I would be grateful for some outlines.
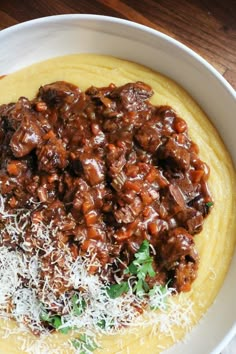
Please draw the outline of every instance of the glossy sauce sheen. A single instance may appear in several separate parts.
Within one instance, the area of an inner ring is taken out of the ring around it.
[[[188,136],[186,122],[181,118],[168,106],[154,106],[148,101],[153,93],[151,87],[141,82],[131,83],[118,87],[112,84],[108,87],[99,88],[91,87],[84,92],[74,85],[60,81],[41,87],[36,98],[30,102],[27,98],[20,98],[15,104],[1,105],[0,110],[1,169],[0,174],[1,192],[8,200],[8,209],[31,208],[30,200],[41,204],[31,213],[32,223],[37,219],[60,227],[55,243],[59,249],[62,242],[68,244],[74,258],[87,252],[96,256],[102,266],[102,270],[92,266],[90,273],[100,271],[111,283],[115,282],[114,274],[122,275],[125,267],[132,261],[142,242],[146,239],[150,242],[156,276],[146,280],[150,287],[157,283],[165,284],[170,280],[170,285],[180,291],[188,291],[197,274],[199,258],[195,248],[194,235],[201,231],[204,218],[208,215],[212,202],[207,186],[209,167],[198,158],[198,148]],[[13,248],[20,247],[21,240],[12,242],[6,233],[1,243]],[[49,264],[43,275],[53,274],[53,265],[45,255],[43,262]],[[27,251],[33,253],[34,245],[29,234],[28,240],[31,245]],[[57,288],[59,293],[65,291],[65,285]]]

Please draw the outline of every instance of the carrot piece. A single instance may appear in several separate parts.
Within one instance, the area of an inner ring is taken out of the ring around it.
[[[11,208],[15,208],[16,207],[18,203],[17,199],[13,196],[9,199],[9,202],[8,202]]]
[[[78,257],[79,253],[78,247],[77,245],[73,243],[70,247],[70,249],[73,259],[76,259]]]
[[[94,227],[89,227],[87,231],[87,235],[89,239],[94,239],[98,240],[101,239],[101,236],[98,229]]]
[[[146,206],[143,211],[143,215],[144,217],[148,217],[152,214],[150,213],[153,213],[153,209],[149,206]]]
[[[185,121],[186,120],[181,119],[183,118],[176,117],[174,121],[174,128],[177,133],[182,133],[186,131],[187,129],[187,125]]]
[[[97,222],[98,216],[96,211],[94,210],[91,211],[84,216],[85,220],[87,226],[91,226],[95,224]]]
[[[97,272],[98,268],[98,266],[96,265],[90,265],[88,268],[88,273],[91,275],[95,274]]]
[[[139,172],[139,167],[136,165],[128,165],[126,168],[126,174],[128,177],[132,177],[133,178],[137,176]]]
[[[156,236],[158,233],[158,227],[157,223],[153,222],[149,222],[148,226],[148,230],[152,236]]]
[[[93,209],[94,205],[92,202],[87,200],[87,201],[84,202],[82,206],[82,210],[84,214],[88,213],[89,212]]]
[[[89,250],[89,249],[96,248],[96,243],[97,241],[90,239],[86,239],[81,245],[81,250],[85,252]]]
[[[43,112],[47,110],[47,108],[48,108],[46,103],[42,101],[38,102],[37,102],[35,106],[36,111],[41,112]]]
[[[141,188],[141,184],[140,181],[129,181],[129,180],[125,182],[124,187],[127,189],[133,190],[137,192],[140,192]]]
[[[18,165],[17,161],[12,161],[8,163],[7,167],[7,171],[9,174],[10,175],[15,176],[19,175],[20,171],[20,169]]]
[[[148,205],[152,203],[153,201],[153,199],[147,191],[142,191],[140,195],[141,195],[141,198],[144,204],[144,205]]]
[[[193,183],[199,183],[202,178],[204,174],[204,171],[202,170],[193,170],[191,171],[190,172],[190,176]]]
[[[43,140],[48,140],[56,137],[55,136],[55,135],[53,131],[51,129],[50,131],[46,133],[43,137]]]

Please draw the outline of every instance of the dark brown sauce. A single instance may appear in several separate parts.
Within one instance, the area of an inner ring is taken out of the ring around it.
[[[208,215],[212,201],[207,186],[209,167],[198,158],[198,148],[188,135],[186,122],[176,114],[170,106],[154,106],[148,101],[153,93],[151,87],[141,82],[127,84],[120,87],[113,85],[101,88],[90,87],[86,92],[82,92],[74,85],[64,82],[56,82],[40,88],[37,97],[31,101],[26,98],[21,98],[15,103],[0,106],[0,191],[6,197],[9,209],[30,208],[29,200],[41,202],[37,210],[31,213],[32,223],[35,219],[61,226],[54,243],[59,249],[61,242],[67,243],[74,258],[89,251],[95,255],[102,265],[102,271],[111,283],[115,282],[114,274],[122,274],[123,270],[133,259],[143,240],[148,240],[152,248],[153,264],[156,274],[155,278],[146,279],[151,288],[155,283],[165,284],[168,282],[179,291],[188,291],[197,274],[199,258],[195,247],[194,236],[202,230],[204,218]],[[22,239],[11,241],[6,234],[1,243],[13,248],[21,247]],[[41,277],[48,275],[53,276],[53,271],[42,271]],[[34,243],[28,252],[34,253]],[[99,271],[95,266],[90,272]],[[50,262],[46,255],[44,262]],[[65,288],[61,287],[58,291],[63,292]],[[117,257],[123,262],[117,263]]]

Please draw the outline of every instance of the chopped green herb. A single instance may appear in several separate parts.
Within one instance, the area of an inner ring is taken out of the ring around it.
[[[75,349],[78,349],[80,354],[87,354],[95,351],[98,347],[98,345],[97,345],[92,337],[85,334],[81,334],[79,337],[72,340],[71,341],[71,342]]]
[[[152,266],[153,261],[153,257],[150,256],[150,252],[149,248],[150,246],[148,241],[144,240],[135,256],[135,260],[131,263],[125,271],[125,275],[129,273],[137,276],[138,280],[133,290],[140,297],[144,295],[144,293],[148,293],[149,287],[145,280],[145,279],[148,274],[151,278],[155,276],[155,272]]]
[[[55,329],[59,330],[61,333],[66,334],[71,330],[72,330],[72,327],[69,326],[61,328],[62,324],[61,316],[57,315],[49,315],[45,309],[43,309],[40,316],[41,320],[48,323],[49,325]]]
[[[97,322],[97,326],[102,329],[106,329],[114,327],[114,321],[109,320],[109,321],[105,319],[101,319],[101,320]]]
[[[149,287],[147,283],[145,283],[147,282],[143,280],[142,285],[145,292],[148,292],[149,291]]]
[[[84,311],[86,307],[86,303],[84,299],[80,297],[79,298],[77,294],[74,294],[72,297],[71,302],[72,300],[72,310],[74,315],[80,316]]]
[[[141,261],[145,261],[150,255],[149,246],[150,248],[149,242],[146,240],[144,240],[141,245],[138,251],[136,252],[135,257],[136,259],[137,257],[137,260]]]
[[[121,296],[124,293],[128,292],[129,288],[129,286],[128,282],[122,282],[119,284],[114,284],[110,285],[107,289],[107,292],[110,298],[114,299]]]
[[[105,329],[106,327],[106,323],[105,319],[100,320],[98,323],[97,321],[97,326],[101,328],[101,329]]]
[[[135,255],[135,259],[128,267],[125,271],[126,274],[130,273],[134,275],[139,275],[139,278],[145,279],[145,278],[148,273],[151,277],[155,276],[155,272],[152,266],[153,261],[153,257],[150,256],[149,246],[149,242],[146,240],[144,240],[139,249]]]
[[[130,273],[134,275],[136,275],[138,271],[138,269],[136,265],[132,262],[128,267],[128,268],[125,269],[124,274],[126,274]]]
[[[60,328],[59,331],[60,332],[64,334],[68,334],[71,330],[75,328],[75,327],[68,326],[66,327]]]
[[[60,332],[64,334],[67,334],[70,330],[74,329],[70,326],[65,326],[61,328],[60,328],[63,324],[61,316],[57,315],[51,315],[44,309],[43,309],[40,316],[41,320],[48,323],[50,326],[56,329]],[[78,315],[79,316],[82,314],[86,307],[86,303],[84,299],[83,298],[79,298],[77,294],[74,294],[71,299],[72,305],[72,311],[74,315]]]
[[[41,321],[48,322],[50,322],[50,317],[48,313],[47,314],[46,310],[43,309],[40,315],[40,317]]]
[[[61,317],[57,315],[50,315],[45,311],[47,310],[43,310],[43,311],[40,316],[41,320],[45,322],[49,322],[47,323],[50,324],[53,328],[58,329],[62,324]]]
[[[62,324],[61,317],[57,315],[53,316],[51,316],[50,319],[50,324],[56,329],[58,329]]]
[[[134,291],[136,292],[137,296],[142,297],[145,293],[143,286],[143,281],[142,279],[138,279],[138,280],[135,286]]]
[[[154,277],[156,273],[155,272],[152,265],[153,261],[153,257],[150,256],[149,243],[147,240],[144,240],[139,249],[134,255],[135,259],[130,264],[124,272],[124,274],[129,274],[137,276],[137,280],[131,290],[138,295],[137,296],[141,297],[149,291],[149,287],[145,280],[146,276]],[[130,287],[128,282],[122,282],[119,284],[111,284],[107,290],[108,295],[112,298],[116,298],[120,296],[124,293],[128,292]]]
[[[169,291],[168,293],[168,288],[167,284],[165,285],[156,285],[149,291],[148,296],[149,294],[149,299],[150,309],[153,310],[157,310],[158,308],[165,309],[166,309],[167,302]]]
[[[210,207],[214,205],[214,203],[212,202],[207,202],[206,205],[208,207]]]

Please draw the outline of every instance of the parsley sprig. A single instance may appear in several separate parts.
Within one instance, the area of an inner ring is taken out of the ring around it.
[[[134,287],[133,292],[136,292],[137,296],[142,296],[147,292],[149,291],[149,287],[145,280],[146,276],[149,275],[150,277],[154,277],[156,273],[155,272],[152,265],[153,261],[153,257],[150,256],[150,246],[148,241],[144,240],[135,256],[135,260],[131,263],[125,271],[124,273],[127,274],[131,274],[136,276],[137,277],[137,281]]]
[[[147,275],[154,277],[156,273],[155,272],[152,265],[153,263],[153,258],[150,254],[150,246],[148,241],[144,240],[141,245],[139,249],[134,256],[135,258],[126,269],[123,274],[129,274],[137,279],[136,280],[131,288],[132,292],[137,294],[137,296],[141,297],[149,291],[149,286],[145,280]],[[124,281],[118,284],[113,284],[108,287],[107,292],[110,297],[114,299],[129,291],[130,287],[128,281]]]
[[[82,297],[77,295],[78,294],[74,294],[71,299],[72,307],[72,311],[74,315],[79,316],[85,311],[86,307],[86,302]]]
[[[168,288],[168,284],[164,285],[153,285],[155,286],[151,289],[150,290],[148,294],[149,296],[149,306],[151,310],[155,310],[159,309],[166,310],[167,305],[167,301],[169,294]]]
[[[67,322],[59,315],[53,315],[48,312],[45,308],[46,307],[42,306],[41,315],[40,313],[40,318],[42,321],[47,323],[53,328],[64,334],[66,334],[74,328],[74,327],[69,326],[65,326],[63,325]],[[86,303],[84,299],[80,296],[78,294],[74,294],[71,299],[72,311],[73,315],[78,316],[80,316],[84,311],[86,307]]]
[[[110,285],[107,289],[107,292],[110,298],[114,299],[121,296],[123,293],[127,293],[129,289],[129,285],[128,282],[122,282],[118,284],[114,284]]]
[[[53,328],[60,331],[62,333],[67,334],[72,328],[69,326],[61,328],[59,328],[63,325],[62,318],[60,315],[50,315],[44,308],[41,313],[40,318],[43,322],[46,322]]]

